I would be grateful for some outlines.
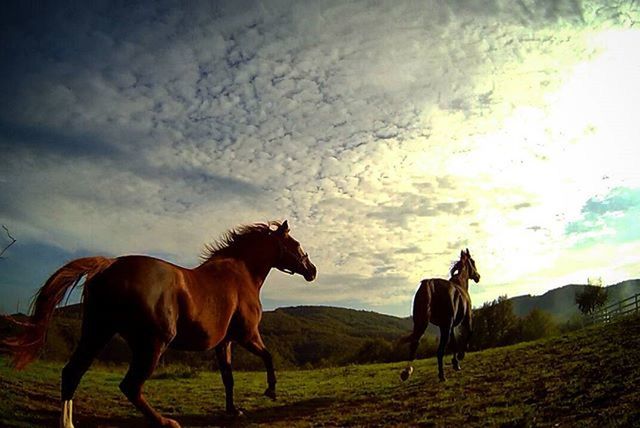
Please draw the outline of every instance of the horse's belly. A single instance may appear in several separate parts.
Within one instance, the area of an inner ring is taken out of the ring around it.
[[[170,345],[171,348],[180,350],[199,351],[203,351],[211,349],[221,342],[224,337],[221,333],[217,334],[213,333],[198,322],[179,322],[178,330],[176,335]]]

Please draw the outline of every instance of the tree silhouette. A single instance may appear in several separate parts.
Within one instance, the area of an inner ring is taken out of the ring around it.
[[[508,299],[506,294],[493,301],[485,303],[482,307],[474,310],[473,315],[473,333],[470,344],[470,349],[477,350],[512,344],[517,342],[519,337],[519,318],[514,314],[512,301]]]
[[[590,314],[605,304],[608,297],[607,290],[603,287],[595,285],[587,285],[582,292],[576,292],[575,301],[578,307],[583,314]]]
[[[5,230],[6,234],[10,241],[10,243],[3,248],[0,252],[0,259],[2,259],[4,254],[10,246],[11,247],[16,241],[16,239],[12,237],[8,229],[5,225],[2,225],[2,228]]]

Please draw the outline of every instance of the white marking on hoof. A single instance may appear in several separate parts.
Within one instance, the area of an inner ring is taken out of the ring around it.
[[[410,377],[414,370],[412,366],[407,366],[401,373],[401,378],[404,382],[405,381]]]
[[[62,402],[62,406],[60,420],[60,428],[74,428],[72,421],[72,400],[67,400]]]

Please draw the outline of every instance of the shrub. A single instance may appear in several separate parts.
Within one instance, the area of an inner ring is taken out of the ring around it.
[[[523,341],[529,341],[538,339],[558,333],[559,329],[553,317],[548,313],[535,307],[527,316],[522,319],[521,323],[519,339]]]

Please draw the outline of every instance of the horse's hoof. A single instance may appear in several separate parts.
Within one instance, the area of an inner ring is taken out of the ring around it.
[[[446,380],[446,379],[444,375],[445,374],[439,374],[439,381],[441,382],[445,382]]]
[[[227,409],[226,412],[227,416],[231,417],[232,418],[242,418],[246,415],[244,413],[241,409],[235,408],[231,409]]]
[[[406,381],[411,375],[413,371],[413,366],[412,368],[411,366],[406,368],[401,372],[400,376],[402,381]]]
[[[159,426],[163,427],[174,428],[181,428],[180,424],[175,420],[169,418],[165,418],[163,417],[160,421],[160,422]]]
[[[453,369],[456,371],[460,371],[461,369],[461,367],[458,361],[457,360],[453,360],[452,363]]]
[[[267,388],[264,393],[265,396],[270,398],[275,401],[277,399],[276,396],[276,392],[274,388]]]

